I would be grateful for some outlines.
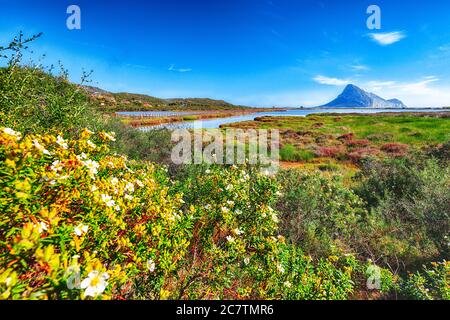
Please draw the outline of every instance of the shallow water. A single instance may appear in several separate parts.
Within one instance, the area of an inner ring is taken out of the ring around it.
[[[306,116],[311,114],[328,113],[369,113],[398,112],[435,112],[444,111],[441,109],[355,109],[336,108],[332,109],[306,109],[282,111],[260,112],[232,117],[203,120],[189,121],[177,123],[164,124],[156,126],[141,127],[140,130],[147,131],[153,129],[160,128],[175,129],[182,128],[191,129],[195,128],[212,129],[218,128],[224,124],[254,120],[256,117],[269,116]],[[171,115],[186,115],[186,112],[167,112]],[[139,112],[140,115],[149,113],[153,112]],[[132,114],[130,112],[126,114]]]

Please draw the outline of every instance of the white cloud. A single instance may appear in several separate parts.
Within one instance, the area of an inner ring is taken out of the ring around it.
[[[369,35],[374,41],[383,46],[385,46],[393,44],[405,38],[406,38],[406,34],[404,32],[400,31],[394,31],[396,32],[380,33],[370,33]]]
[[[442,86],[437,86],[435,83],[441,80],[435,76],[427,76],[412,82],[384,81],[371,81],[360,85],[366,88],[367,91],[373,92],[387,99],[394,98],[398,98],[404,102],[407,105],[411,107],[435,107],[450,106],[450,88]]]
[[[317,76],[313,78],[315,82],[326,85],[339,86],[343,86],[348,84],[352,82],[351,80],[341,79],[328,77],[320,75]]]
[[[367,83],[367,88],[373,90],[378,91],[376,90],[394,89],[401,93],[404,92],[410,94],[418,95],[425,94],[431,94],[434,90],[428,85],[430,84],[439,81],[438,77],[432,76],[428,76],[414,82],[408,82],[384,81],[371,81]]]
[[[355,64],[350,66],[352,70],[357,71],[367,71],[371,69],[368,66],[360,64]]]
[[[175,68],[175,65],[173,64],[169,66],[168,71],[173,71],[183,73],[192,71],[192,69],[190,68]]]

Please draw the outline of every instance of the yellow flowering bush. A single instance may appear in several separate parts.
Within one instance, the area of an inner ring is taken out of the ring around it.
[[[162,170],[150,164],[129,162],[125,157],[110,155],[106,142],[114,140],[114,134],[103,132],[96,135],[85,129],[78,140],[67,141],[60,136],[47,135],[22,137],[20,133],[8,128],[0,128],[0,296],[5,299],[52,299],[119,298],[126,297],[133,289],[133,279],[138,276],[146,278],[153,285],[147,288],[147,293],[154,298],[160,298],[165,277],[176,269],[177,264],[183,257],[189,243],[187,236],[191,217],[189,211],[180,211],[182,200],[180,196],[169,194],[167,177]]]
[[[232,166],[228,167],[212,166],[206,170],[199,167],[179,181],[170,181],[165,168],[144,162],[135,162],[109,152],[108,142],[116,140],[113,133],[83,131],[78,140],[66,140],[60,135],[29,135],[24,137],[12,129],[0,128],[0,297],[4,299],[237,299],[342,299],[349,296],[353,289],[351,263],[332,258],[315,262],[285,240],[278,232],[279,216],[272,206],[278,192],[278,185],[275,179],[261,174],[256,168]]]

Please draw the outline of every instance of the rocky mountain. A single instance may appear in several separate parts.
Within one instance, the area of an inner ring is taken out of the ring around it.
[[[386,100],[372,93],[363,90],[355,85],[349,84],[344,90],[336,99],[325,105],[320,107],[335,108],[407,108],[407,106],[401,101],[397,99]]]

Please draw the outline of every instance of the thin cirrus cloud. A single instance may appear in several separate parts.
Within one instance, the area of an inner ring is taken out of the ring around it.
[[[351,82],[351,80],[328,77],[320,75],[317,76],[312,79],[316,82],[320,84],[336,86],[342,86],[347,84]]]
[[[398,42],[405,38],[406,38],[406,34],[404,32],[400,31],[394,31],[396,32],[378,33],[371,33],[367,35],[374,41],[380,45],[385,46],[387,46]]]
[[[168,71],[171,71],[183,73],[192,71],[192,69],[190,68],[177,68],[176,69],[175,64],[171,64],[168,69]]]
[[[365,65],[359,64],[355,64],[350,66],[353,71],[366,71],[370,70],[370,67],[369,67]]]

